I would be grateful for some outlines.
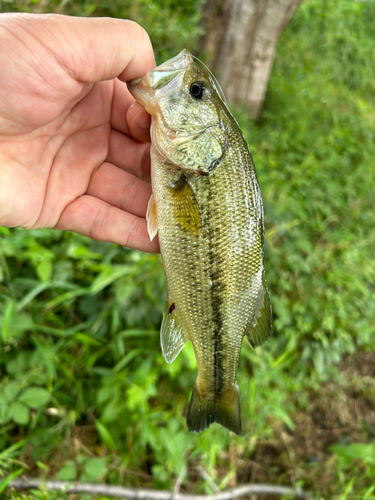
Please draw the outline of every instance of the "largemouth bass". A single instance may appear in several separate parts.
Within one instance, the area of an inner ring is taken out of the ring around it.
[[[161,347],[165,360],[171,364],[188,340],[192,342],[198,366],[198,375],[187,413],[187,425],[190,431],[199,433],[215,421],[236,433],[241,434],[240,396],[236,380],[236,374],[242,341],[245,335],[254,349],[269,338],[272,328],[271,309],[263,264],[263,245],[264,231],[262,198],[251,154],[239,127],[228,108],[220,88],[210,71],[184,49],[180,54],[151,71],[143,78],[129,82],[128,87],[133,96],[152,116],[151,137],[152,193],[147,212],[148,229],[151,239],[158,233],[168,292],[161,328]]]

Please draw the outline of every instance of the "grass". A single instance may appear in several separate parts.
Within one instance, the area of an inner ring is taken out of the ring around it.
[[[375,183],[375,95],[373,45],[375,2],[305,0],[281,37],[261,121],[255,124],[247,118],[245,110],[235,111],[254,156],[264,200],[266,216],[266,271],[274,313],[274,338],[255,352],[244,342],[238,375],[242,399],[244,434],[238,438],[216,425],[198,436],[187,433],[184,417],[196,374],[196,362],[189,344],[171,366],[165,363],[160,353],[158,332],[166,289],[160,258],[92,240],[73,234],[44,230],[31,231],[0,229],[0,470],[3,476],[21,471],[32,476],[171,489],[183,466],[188,468],[181,490],[212,494],[211,487],[198,476],[196,466],[202,466],[219,488],[251,481],[286,485],[297,483],[313,493],[315,499],[374,499],[375,388],[374,349],[375,220],[373,187]],[[196,35],[197,4],[189,1],[177,11],[174,3],[143,2],[138,4],[75,3],[74,12],[119,15],[130,9],[150,31],[160,60],[175,54]],[[58,494],[45,492],[23,495],[3,489],[4,498],[53,500]],[[29,3],[6,3],[7,8],[30,9]],[[160,29],[168,9],[168,29]],[[49,2],[45,9],[60,8],[58,3]]]

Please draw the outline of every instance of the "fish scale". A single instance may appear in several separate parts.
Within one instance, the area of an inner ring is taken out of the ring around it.
[[[240,401],[236,378],[236,374],[243,337],[246,335],[252,346],[256,347],[266,341],[271,333],[271,311],[263,264],[263,209],[260,191],[250,151],[237,123],[226,106],[216,81],[207,68],[197,65],[187,50],[152,71],[143,79],[131,83],[128,87],[135,97],[152,115],[152,144],[151,153],[153,194],[147,214],[150,236],[158,232],[168,291],[161,329],[161,342],[164,358],[171,363],[189,339],[192,343],[197,361],[198,377],[188,409],[187,422],[189,430],[199,433],[215,421],[239,434],[241,430]],[[191,90],[193,82],[199,82],[195,89],[196,95],[192,95]]]

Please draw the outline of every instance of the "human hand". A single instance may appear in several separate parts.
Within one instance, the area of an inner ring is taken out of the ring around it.
[[[159,252],[158,242],[149,240],[145,217],[148,200],[151,194],[150,179],[149,134],[150,117],[133,99],[124,82],[143,76],[156,65],[148,34],[138,25],[129,21],[105,18],[78,18],[54,15],[0,14],[0,226],[32,228],[54,228],[74,231],[96,239],[108,241],[149,252]]]

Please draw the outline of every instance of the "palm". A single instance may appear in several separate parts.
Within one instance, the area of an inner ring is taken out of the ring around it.
[[[54,58],[42,41],[32,33],[32,41],[25,47],[13,39],[11,58],[15,56],[14,50],[19,51],[16,67],[2,54],[1,60],[10,70],[0,73],[0,102],[6,98],[8,106],[0,118],[0,185],[8,188],[0,191],[0,225],[29,227],[50,227],[74,230],[98,239],[108,240],[143,249],[155,251],[146,240],[145,210],[152,189],[142,178],[148,178],[148,145],[139,141],[147,141],[147,134],[132,124],[133,100],[126,88],[126,84],[117,79],[94,83],[83,83]],[[29,65],[37,51],[44,64]],[[82,69],[89,82],[92,78],[90,64],[87,70]]]

